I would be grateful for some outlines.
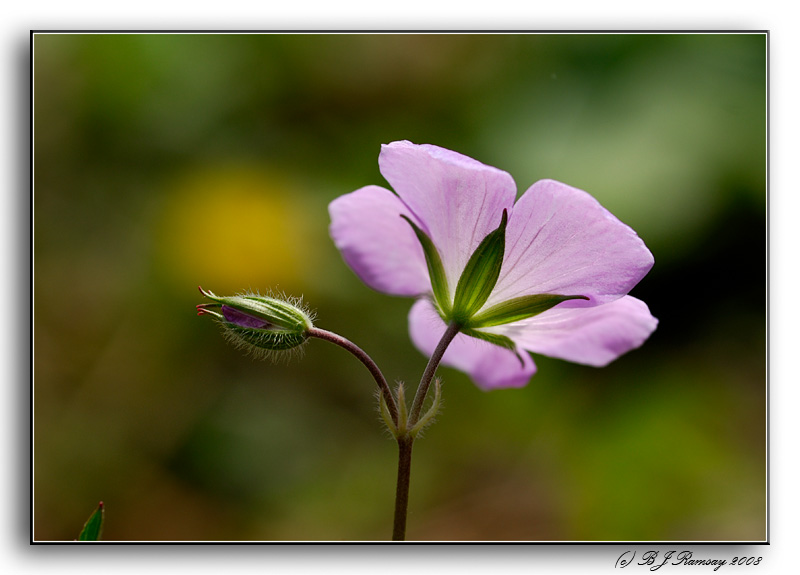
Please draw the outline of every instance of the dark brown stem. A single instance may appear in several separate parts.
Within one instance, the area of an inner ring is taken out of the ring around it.
[[[413,439],[410,435],[406,434],[397,438],[399,453],[395,507],[393,535],[392,541],[404,541],[405,537],[408,509],[411,465],[411,458],[413,443]]]

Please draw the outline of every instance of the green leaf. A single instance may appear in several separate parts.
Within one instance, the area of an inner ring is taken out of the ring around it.
[[[524,296],[505,301],[483,311],[469,320],[468,326],[473,328],[494,326],[522,320],[539,314],[564,301],[576,299],[588,300],[588,297],[580,295],[536,294],[534,295]]]
[[[94,511],[86,522],[78,538],[79,541],[95,541],[99,540],[102,528],[104,516],[104,507],[103,502],[100,502],[97,509]]]
[[[440,408],[441,404],[441,379],[437,377],[434,381],[434,397],[431,405],[429,409],[409,431],[409,434],[414,438],[429,425],[432,423]]]
[[[499,227],[487,235],[469,259],[459,279],[455,292],[453,308],[453,320],[466,326],[470,319],[485,303],[493,290],[499,276],[503,260],[505,248],[505,234],[507,222],[507,210],[503,210],[502,220]]]
[[[413,229],[423,249],[425,256],[432,285],[434,298],[439,310],[444,318],[448,318],[450,314],[451,310],[447,280],[439,252],[428,235],[423,231],[409,218],[404,215],[401,215]]]

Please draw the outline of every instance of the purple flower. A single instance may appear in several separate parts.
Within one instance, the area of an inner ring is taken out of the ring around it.
[[[382,146],[379,161],[380,171],[397,193],[378,186],[367,186],[332,201],[330,234],[349,267],[371,288],[393,295],[418,297],[409,314],[410,336],[421,352],[431,355],[450,321],[465,326],[447,350],[441,362],[467,372],[479,387],[487,389],[524,386],[537,369],[527,351],[598,367],[643,344],[658,324],[643,302],[626,294],[647,274],[654,262],[652,255],[634,231],[611,214],[586,192],[549,179],[534,183],[515,204],[516,186],[510,174],[444,148],[401,141]]]

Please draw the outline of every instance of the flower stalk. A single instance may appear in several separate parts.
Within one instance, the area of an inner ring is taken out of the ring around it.
[[[451,323],[448,327],[430,358],[422,377],[413,402],[409,418],[409,428],[413,428],[417,423],[419,419],[423,404],[436,371],[447,348],[461,329],[457,323]]]

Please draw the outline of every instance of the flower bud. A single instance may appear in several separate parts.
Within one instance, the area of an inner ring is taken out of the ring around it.
[[[245,349],[257,357],[263,357],[275,352],[293,349],[303,344],[308,338],[308,330],[313,327],[311,314],[303,308],[299,299],[291,298],[279,298],[254,294],[244,294],[226,297],[221,297],[199,287],[201,294],[215,302],[197,305],[198,315],[211,315],[217,318],[223,329],[225,337],[236,346]]]

